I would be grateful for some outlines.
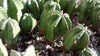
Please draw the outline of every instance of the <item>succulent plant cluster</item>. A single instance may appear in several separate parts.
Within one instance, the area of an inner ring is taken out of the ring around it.
[[[92,25],[90,24],[95,25],[95,24],[97,25],[100,21],[100,1],[98,0],[21,0],[23,1],[17,0],[0,0],[0,39],[0,56],[8,56],[8,53],[5,46],[2,44],[4,43],[6,43],[8,46],[13,44],[16,45],[17,41],[18,43],[20,32],[22,31],[28,33],[28,32],[32,32],[36,26],[37,25],[37,21],[41,21],[40,22],[39,28],[40,34],[44,34],[46,39],[51,42],[55,42],[56,39],[59,38],[63,37],[64,39],[63,41],[65,50],[68,51],[73,51],[77,50],[79,52],[79,56],[94,56],[96,55],[99,56],[98,52],[90,48],[87,48],[87,46],[89,42],[89,37],[91,34],[90,30],[87,29],[89,28],[82,25],[83,24],[78,24],[77,26],[73,28],[72,25],[73,25],[72,18],[76,12],[78,12],[79,22],[87,22],[86,20],[90,21],[86,24]],[[34,48],[34,46],[29,46],[25,51],[21,53],[15,50],[11,50],[10,56],[36,56]],[[2,42],[3,40],[3,43]],[[94,54],[95,52],[95,55]]]

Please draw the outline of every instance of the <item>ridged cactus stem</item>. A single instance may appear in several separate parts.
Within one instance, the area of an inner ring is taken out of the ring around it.
[[[37,24],[37,22],[35,18],[32,18],[34,17],[30,14],[25,13],[22,19],[21,24],[22,30],[25,32],[32,32],[33,30]]]
[[[17,21],[13,19],[8,19],[4,21],[1,27],[1,34],[3,41],[9,45],[16,44],[18,40],[20,31],[20,29],[19,25]]]
[[[83,22],[85,20],[84,17],[85,13],[84,15],[85,12],[87,0],[82,0],[81,3],[82,3],[80,7],[80,13],[79,18],[79,22]]]
[[[86,48],[89,42],[89,37],[91,34],[89,30],[88,31],[87,27],[82,26],[84,25],[79,24],[77,27],[72,29],[68,31],[64,37],[64,45],[66,50],[68,51],[72,50],[76,50],[81,51],[85,49],[83,48]],[[73,43],[76,42],[77,41],[77,43]]]
[[[19,23],[22,15],[22,11],[23,7],[21,1],[17,0],[8,0],[8,7],[7,12],[8,16],[12,18],[12,19],[16,19]]]

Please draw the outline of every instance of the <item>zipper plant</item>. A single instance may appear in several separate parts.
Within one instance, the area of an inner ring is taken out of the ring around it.
[[[17,45],[16,44],[19,38],[20,28],[18,22],[14,19],[9,18],[9,19],[6,20],[2,23],[1,28],[1,37],[4,42],[7,43],[8,46],[13,45]],[[8,48],[9,48],[10,47],[8,47]]]
[[[23,5],[22,5],[21,1],[17,0],[8,0],[7,2],[8,6],[7,11],[8,16],[18,21],[19,22],[20,22],[22,14]]]
[[[23,17],[21,21],[21,27],[24,32],[29,32],[33,30],[37,24],[37,23],[36,19],[30,14],[26,13],[23,15]]]
[[[88,31],[87,27],[82,26],[84,25],[79,24],[78,26],[70,30],[65,34],[64,39],[64,45],[66,50],[68,51],[73,50],[73,51],[76,50],[80,51],[87,47],[89,41],[89,37],[91,34],[89,30]],[[77,43],[74,43],[75,42]]]
[[[47,24],[45,35],[45,38],[51,42],[55,42],[53,41],[58,38],[63,36],[65,34],[69,27],[71,27],[72,24],[68,14],[66,13],[64,13],[64,15],[62,10],[59,14],[54,14],[48,17],[47,20],[49,22],[45,23]]]
[[[6,48],[3,44],[1,38],[0,41],[0,56],[8,56],[8,53]]]
[[[59,12],[61,9],[60,5],[57,3],[53,1],[48,1],[44,4],[44,8],[42,13],[40,17],[40,29],[39,29],[42,34],[44,34],[45,31],[47,18],[53,14],[55,14],[59,13]]]

